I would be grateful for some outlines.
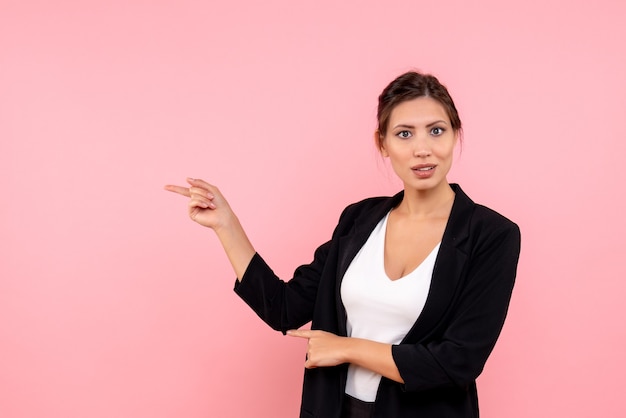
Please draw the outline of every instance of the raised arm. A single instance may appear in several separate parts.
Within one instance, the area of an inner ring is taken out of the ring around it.
[[[249,264],[256,252],[249,240],[237,217],[230,207],[228,203],[217,187],[199,179],[188,178],[189,187],[172,185],[166,185],[164,189],[190,198],[188,205],[188,213],[191,219],[203,226],[213,229],[221,243],[239,281],[242,278]]]

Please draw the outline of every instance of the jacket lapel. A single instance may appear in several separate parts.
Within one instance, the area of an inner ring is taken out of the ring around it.
[[[376,206],[371,210],[363,213],[356,218],[350,231],[339,239],[339,253],[340,255],[337,274],[341,281],[343,277],[353,259],[363,246],[376,226],[380,221],[390,210],[401,202],[403,195],[403,191],[390,198]]]
[[[468,225],[475,206],[474,202],[455,184],[451,184],[456,195],[452,210],[443,236],[438,255],[436,259],[429,293],[423,310],[411,329],[404,338],[403,343],[417,343],[428,335],[440,321],[455,296],[459,281],[466,266],[467,258],[465,247],[469,234]]]

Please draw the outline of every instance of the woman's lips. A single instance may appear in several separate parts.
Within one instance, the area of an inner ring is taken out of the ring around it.
[[[436,167],[436,165],[430,164],[421,164],[410,168],[414,173],[417,177],[422,179],[426,178],[430,178],[434,174]]]

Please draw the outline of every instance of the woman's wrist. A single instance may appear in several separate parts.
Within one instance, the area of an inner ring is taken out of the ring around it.
[[[238,279],[241,280],[249,264],[256,252],[239,221],[237,217],[233,214],[229,220],[218,227],[215,227],[214,230],[233,268]]]

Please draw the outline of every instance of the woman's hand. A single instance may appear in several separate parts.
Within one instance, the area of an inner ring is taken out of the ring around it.
[[[326,367],[349,363],[368,369],[397,382],[404,383],[403,379],[400,375],[392,355],[392,345],[359,338],[338,336],[332,333],[318,330],[289,330],[286,335],[308,339],[306,368]]]
[[[239,280],[243,277],[248,266],[256,251],[250,242],[238,219],[221,193],[218,188],[202,180],[188,178],[189,187],[170,185],[164,186],[167,190],[190,198],[188,205],[188,214],[192,220],[215,231]]]
[[[188,205],[188,213],[191,219],[204,226],[215,230],[225,226],[235,217],[233,212],[218,188],[202,180],[198,179],[187,178],[190,187],[171,185],[166,185],[164,189],[190,198]]]
[[[341,337],[331,333],[318,330],[290,330],[286,334],[295,337],[304,338],[308,339],[307,354],[307,359],[305,363],[306,368],[326,367],[338,365],[347,362],[346,353],[350,339],[346,337]]]

